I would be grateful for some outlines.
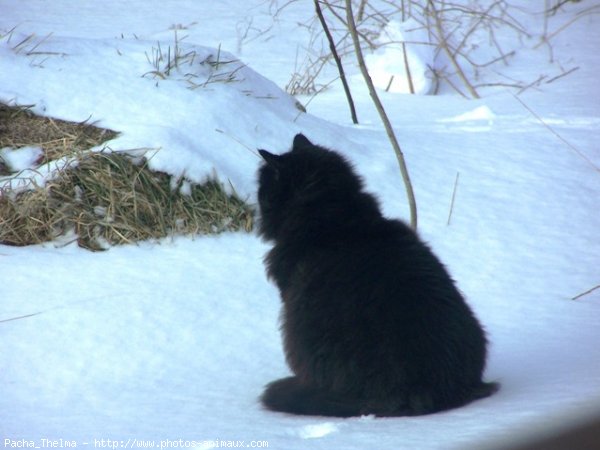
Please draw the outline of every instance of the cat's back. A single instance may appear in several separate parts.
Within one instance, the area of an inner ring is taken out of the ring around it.
[[[361,228],[338,230],[329,237],[318,242],[313,246],[299,244],[297,257],[313,268],[316,276],[318,272],[338,272],[349,278],[364,278],[372,281],[364,283],[366,288],[373,287],[377,280],[386,284],[385,276],[390,276],[389,283],[402,285],[406,280],[429,279],[441,278],[445,281],[450,281],[446,270],[427,245],[405,223],[395,220],[381,219]]]
[[[300,308],[305,309],[307,301],[314,302],[316,314],[321,314],[323,309],[362,311],[371,316],[378,311],[382,316],[373,319],[382,323],[390,322],[390,328],[402,323],[406,326],[421,326],[426,320],[430,327],[449,330],[459,327],[479,333],[479,325],[445,267],[429,248],[407,225],[398,221],[385,219],[370,230],[359,233],[339,233],[336,238],[313,248],[305,247],[303,255],[289,266],[293,273],[289,282],[290,293],[298,300]],[[364,321],[358,314],[355,319],[360,322]]]

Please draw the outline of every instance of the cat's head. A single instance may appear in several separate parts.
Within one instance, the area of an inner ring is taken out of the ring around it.
[[[362,186],[360,178],[354,173],[349,163],[338,153],[313,144],[302,133],[294,137],[292,148],[289,152],[277,155],[264,150],[258,150],[264,161],[259,171],[259,183],[258,198],[261,216],[259,231],[266,239],[276,239],[284,233],[303,232],[311,228],[326,226],[348,214],[354,200],[361,192]]]

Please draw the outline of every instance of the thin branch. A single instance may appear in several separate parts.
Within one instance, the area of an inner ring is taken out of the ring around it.
[[[511,93],[516,100],[528,111],[547,129],[561,141],[565,144],[572,150],[580,157],[588,163],[592,168],[598,172],[600,172],[600,168],[596,166],[592,160],[591,160],[584,154],[572,144],[564,138],[548,124],[534,111],[514,93]]]
[[[564,24],[554,31],[550,33],[543,36],[541,42],[536,45],[533,49],[536,49],[545,43],[549,43],[549,41],[559,34],[564,30],[580,19],[584,17],[588,14],[593,14],[600,13],[600,11],[591,11],[594,9],[599,7],[600,5],[596,5],[586,10],[585,14],[578,13],[576,16]]]
[[[486,11],[482,12],[477,18],[475,22],[466,33],[465,32],[462,41],[456,46],[455,54],[460,53],[461,50],[465,45],[470,36],[474,33],[483,21],[487,19],[491,10],[496,7],[499,2],[497,1],[491,4]]]
[[[337,81],[337,77],[336,77],[320,87],[319,89],[314,92],[308,100],[303,105],[305,109],[307,109],[311,102],[315,99],[317,95],[324,91],[332,84],[336,81]],[[293,122],[296,122],[298,118],[303,112],[304,111],[300,111],[294,119]]]
[[[595,290],[600,289],[600,285],[598,285],[594,287],[573,297],[572,296],[572,300],[576,300],[594,291]]]
[[[7,319],[0,320],[0,323],[3,323],[11,321],[18,320],[35,316],[40,314],[43,312],[36,312],[38,313],[34,313],[26,315],[15,317]]]
[[[349,27],[346,20],[339,14],[335,10],[333,6],[328,2],[325,3],[325,4],[333,15],[347,28],[349,29]],[[365,34],[356,29],[356,25],[355,27],[356,31],[359,36],[369,44],[370,48],[374,49],[378,46],[370,40]],[[367,6],[369,6],[368,4],[367,2]]]
[[[449,226],[451,221],[451,217],[453,212],[455,200],[457,189],[459,178],[460,173],[458,172],[457,172],[454,185],[451,202],[450,209],[447,222],[447,226]]]
[[[440,45],[447,55],[458,75],[469,91],[472,97],[479,99],[479,95],[473,86],[469,81],[461,67],[458,63],[454,54],[449,46],[447,38],[444,33],[443,28],[439,14],[435,6],[435,1],[429,0],[429,4],[431,8],[436,29],[438,33],[438,37]]]
[[[369,90],[370,95],[381,118],[397,158],[402,176],[405,186],[409,204],[410,212],[410,225],[415,231],[417,227],[417,213],[416,202],[412,185],[404,157],[390,121],[377,94],[371,78],[369,74],[364,60],[354,19],[352,8],[351,0],[345,0],[347,21],[348,27],[353,43],[359,67]]]
[[[563,77],[568,75],[577,70],[581,67],[577,66],[576,66],[567,71],[552,78],[546,81],[546,84],[549,84]]]
[[[556,5],[552,6],[553,7],[546,8],[545,15],[548,16],[556,14],[557,11],[564,5],[573,1],[574,0],[559,0]]]
[[[361,0],[359,7],[358,16],[357,15],[359,22],[363,20],[365,11],[365,7],[367,2],[367,0]]]
[[[315,7],[317,15],[327,38],[331,52],[337,66],[340,77],[349,106],[353,123],[358,125],[358,120],[354,103],[341,61],[336,48],[334,41],[324,17],[318,0],[314,0]]]
[[[414,95],[415,91],[412,76],[408,59],[406,44],[405,42],[402,42],[403,57],[403,61],[404,65],[410,93]],[[391,86],[391,81],[390,84]]]

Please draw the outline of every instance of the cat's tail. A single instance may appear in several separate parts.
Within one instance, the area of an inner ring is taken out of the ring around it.
[[[411,416],[429,414],[465,405],[473,401],[490,396],[499,389],[499,384],[483,382],[472,388],[462,392],[460,398],[441,400],[435,400],[431,393],[414,394],[402,399],[387,398],[380,401],[364,399],[327,391],[313,386],[301,384],[297,377],[288,377],[268,384],[261,398],[263,405],[270,410],[299,415],[310,415],[344,417],[349,417],[373,414],[377,416]]]
[[[302,385],[296,377],[289,377],[269,383],[266,388],[261,398],[263,405],[270,410],[300,415],[313,415],[343,417],[361,416],[362,403],[359,399],[355,399],[333,393],[311,386]]]

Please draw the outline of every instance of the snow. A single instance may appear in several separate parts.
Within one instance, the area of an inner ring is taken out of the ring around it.
[[[33,146],[26,146],[18,149],[4,148],[0,150],[0,160],[5,163],[11,172],[18,172],[35,167],[36,162],[40,159],[43,153],[41,148]]]
[[[452,448],[489,448],[533,431],[551,430],[600,411],[600,289],[572,301],[573,297],[600,284],[600,214],[599,89],[598,18],[592,15],[563,30],[552,42],[556,63],[548,63],[547,53],[525,49],[503,70],[512,77],[529,80],[560,65],[579,68],[569,75],[521,92],[489,87],[481,100],[467,100],[450,91],[438,96],[414,96],[378,91],[397,131],[415,187],[419,211],[419,232],[441,257],[487,329],[491,346],[486,378],[502,382],[498,394],[462,408],[431,416],[395,419],[295,417],[264,411],[257,400],[265,383],[288,374],[278,329],[279,297],[265,276],[261,258],[269,247],[252,234],[235,233],[191,238],[178,237],[91,253],[60,242],[21,248],[0,246],[0,337],[4,343],[0,358],[0,439],[20,440],[62,439],[77,442],[79,447],[140,447],[143,441],[208,449],[229,441],[260,442],[277,449]],[[198,182],[214,173],[251,202],[255,201],[256,148],[285,152],[297,131],[348,156],[388,215],[407,218],[408,210],[394,155],[356,67],[346,63],[361,125],[352,126],[341,87],[334,85],[311,100],[307,115],[296,109],[295,100],[280,90],[292,73],[297,48],[307,45],[309,31],[299,24],[311,18],[312,10],[294,2],[273,19],[267,2],[214,1],[209,12],[197,2],[174,0],[165,5],[144,1],[85,2],[75,8],[67,0],[0,1],[0,29],[15,31],[0,41],[0,100],[35,105],[37,113],[74,121],[91,120],[122,133],[107,144],[114,150],[150,149],[152,167]],[[181,66],[165,78],[152,76],[152,50],[174,48],[175,27],[184,53],[194,52],[195,63]],[[197,84],[236,69],[234,81],[190,88],[190,80]],[[209,57],[237,61],[220,67],[199,63]],[[14,47],[34,32],[36,48]],[[541,17],[530,15],[531,29],[540,29]],[[51,168],[36,176],[51,176]]]
[[[382,47],[373,53],[366,56],[366,63],[371,77],[375,86],[393,93],[411,93],[411,82],[413,94],[427,94],[431,90],[432,80],[430,69],[435,66],[434,59],[434,47],[424,44],[429,42],[428,30],[420,25],[413,19],[410,19],[400,23],[394,20],[390,21],[384,28],[376,43]]]

